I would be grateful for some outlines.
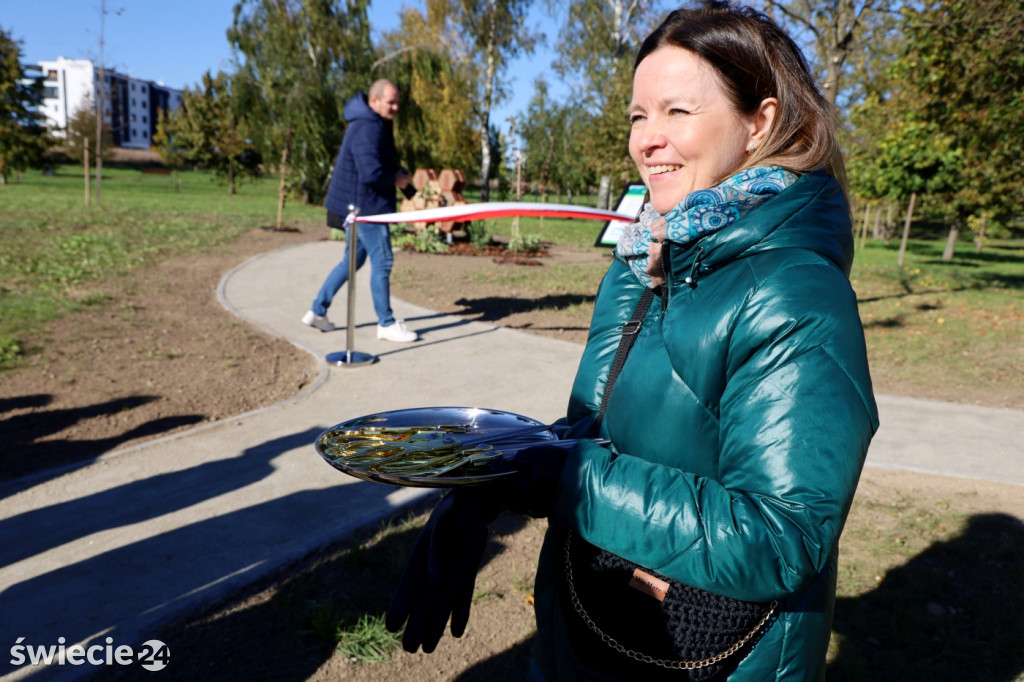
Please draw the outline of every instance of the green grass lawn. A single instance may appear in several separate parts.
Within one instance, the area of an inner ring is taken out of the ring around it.
[[[852,276],[867,337],[873,376],[883,376],[890,384],[917,387],[947,384],[951,399],[955,391],[978,393],[997,388],[1001,390],[1024,384],[1024,261],[1024,239],[991,241],[979,255],[971,244],[960,244],[952,262],[941,261],[943,243],[937,240],[910,242],[904,267],[897,266],[898,242],[869,241],[864,251],[858,251]]]
[[[103,303],[103,296],[90,289],[90,285],[105,277],[114,277],[173,255],[197,252],[228,242],[254,227],[275,225],[277,213],[276,183],[270,180],[241,185],[237,194],[229,198],[226,186],[206,171],[183,171],[174,176],[143,175],[135,168],[104,167],[101,205],[96,205],[94,188],[91,207],[84,204],[84,182],[79,168],[62,166],[53,177],[37,172],[26,173],[22,180],[0,187],[0,367],[15,360],[20,340],[33,335],[42,323],[58,318],[79,306]],[[286,205],[284,226],[323,226],[323,208],[291,202]]]

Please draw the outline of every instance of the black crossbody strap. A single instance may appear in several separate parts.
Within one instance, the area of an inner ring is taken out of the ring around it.
[[[654,297],[653,289],[646,288],[632,314],[631,318],[624,324],[618,347],[610,368],[608,377],[603,393],[596,424],[601,425],[614,384],[637,337],[646,314]]]

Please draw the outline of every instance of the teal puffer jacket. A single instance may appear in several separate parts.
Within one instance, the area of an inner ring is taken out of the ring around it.
[[[733,598],[751,601],[779,600],[778,617],[729,678],[735,680],[822,680],[835,594],[837,546],[870,441],[878,425],[856,297],[848,281],[854,247],[847,203],[834,179],[820,172],[810,173],[736,223],[688,245],[668,244],[663,252],[667,280],[662,297],[656,297],[610,397],[600,434],[612,441],[607,449],[586,441],[571,451],[560,479],[557,504],[538,570],[536,602],[538,625],[533,675],[542,679],[603,679],[602,674],[586,666],[586,652],[570,652],[566,646],[560,601],[560,539],[568,528],[592,543],[679,581]],[[621,330],[643,290],[627,266],[615,260],[599,288],[589,337],[573,387],[567,416],[571,436],[591,435]]]

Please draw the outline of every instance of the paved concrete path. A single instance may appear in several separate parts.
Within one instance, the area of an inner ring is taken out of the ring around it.
[[[399,345],[377,340],[366,267],[357,279],[355,350],[376,355],[378,362],[360,367],[329,366],[324,356],[346,350],[346,331],[321,333],[298,323],[325,274],[343,255],[344,243],[318,242],[292,246],[251,259],[226,275],[217,293],[225,306],[239,317],[314,354],[320,363],[317,381],[296,398],[274,406],[112,453],[84,467],[0,485],[0,660],[0,676],[75,679],[97,671],[92,665],[39,668],[12,665],[8,649],[18,640],[30,646],[83,643],[138,646],[164,622],[193,611],[230,592],[429,493],[357,481],[339,473],[320,460],[311,444],[320,432],[341,421],[377,411],[427,406],[471,406],[501,409],[547,421],[562,417],[582,346],[449,316],[393,300],[396,315],[421,334],[420,342]],[[879,395],[882,425],[869,456],[869,464],[1024,484],[1024,413]],[[345,289],[331,312],[336,323],[345,323]]]

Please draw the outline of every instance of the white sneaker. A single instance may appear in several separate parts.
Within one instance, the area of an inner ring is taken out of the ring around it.
[[[395,321],[393,324],[386,326],[377,325],[377,338],[397,342],[412,342],[418,339],[417,333],[406,328],[401,321]]]
[[[301,320],[303,324],[317,328],[322,332],[328,332],[336,329],[335,325],[325,316],[316,315],[313,311],[310,310],[303,316]]]

